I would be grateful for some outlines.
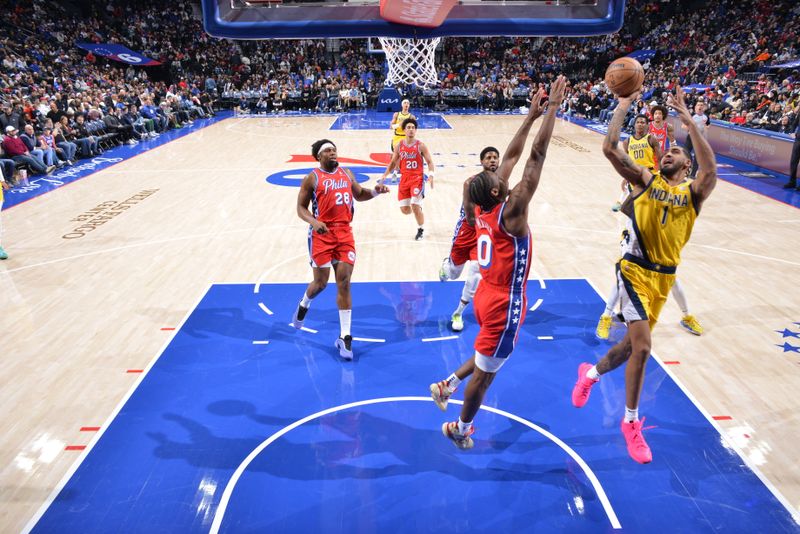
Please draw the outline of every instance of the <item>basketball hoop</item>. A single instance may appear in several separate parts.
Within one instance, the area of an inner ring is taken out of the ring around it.
[[[390,38],[378,37],[388,60],[389,70],[386,81],[386,85],[409,84],[415,84],[421,87],[428,87],[438,85],[439,81],[437,75],[435,64],[435,50],[441,38],[426,39],[408,38]]]

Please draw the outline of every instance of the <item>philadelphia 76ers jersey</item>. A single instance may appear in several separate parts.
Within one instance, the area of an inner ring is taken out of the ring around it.
[[[312,213],[316,219],[325,223],[351,223],[353,216],[353,207],[354,201],[352,193],[352,182],[349,176],[341,167],[337,167],[331,174],[321,169],[313,169],[316,180],[316,185],[312,199]]]
[[[399,142],[399,167],[402,178],[421,176],[423,173],[423,160],[419,141],[416,140],[409,145],[404,141]]]
[[[507,203],[504,202],[494,207],[489,213],[481,213],[476,217],[477,237],[477,255],[482,277],[482,283],[487,282],[493,289],[524,295],[531,262],[532,239],[530,233],[523,237],[516,237],[511,235],[503,228],[502,215]]]

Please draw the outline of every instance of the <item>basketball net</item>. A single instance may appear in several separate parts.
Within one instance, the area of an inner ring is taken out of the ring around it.
[[[415,84],[421,87],[428,87],[438,85],[439,81],[437,75],[435,64],[435,50],[441,38],[426,39],[406,38],[390,38],[378,37],[388,61],[389,70],[386,81],[386,85],[408,84]]]

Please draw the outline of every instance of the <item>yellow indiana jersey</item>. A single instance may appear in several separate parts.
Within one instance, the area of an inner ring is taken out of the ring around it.
[[[697,214],[696,200],[690,187],[691,182],[687,180],[677,185],[671,186],[657,171],[643,191],[637,195],[629,197],[621,209],[629,219],[627,223],[629,234],[629,239],[626,252],[653,264],[675,268],[680,262],[680,254],[682,249],[689,240]]]
[[[403,113],[401,110],[398,114],[398,117],[396,122],[397,126],[394,131],[394,137],[405,137],[405,133],[402,127],[403,121],[411,117],[411,113]]]
[[[634,136],[630,136],[628,140],[628,155],[638,164],[652,170],[655,166],[654,151],[652,147],[649,143],[649,133],[640,139],[636,139]]]

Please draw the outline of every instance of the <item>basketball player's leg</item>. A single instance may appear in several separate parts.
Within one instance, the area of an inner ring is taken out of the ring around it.
[[[411,206],[411,189],[407,179],[401,176],[398,188],[398,200],[401,213],[407,215],[412,213]]]
[[[682,318],[680,322],[680,325],[689,332],[699,337],[705,331],[695,316],[690,313],[686,296],[682,286],[676,278],[671,290],[671,293],[682,312]]]
[[[324,267],[312,267],[313,278],[305,290],[296,310],[292,320],[292,326],[298,329],[303,327],[305,317],[311,305],[313,299],[323,291],[327,285],[330,275],[330,262]]]
[[[456,390],[460,383],[472,374],[475,369],[475,354],[453,373],[445,379],[430,385],[431,396],[442,411],[445,411],[450,397]],[[482,314],[481,305],[476,298],[475,310],[475,314],[479,325],[482,325]],[[485,332],[482,328],[478,335],[479,339]],[[480,300],[492,302],[491,298],[487,299]]]
[[[352,300],[350,283],[355,261],[355,248],[352,233],[348,227],[347,231],[342,231],[334,255],[333,267],[337,286],[337,306],[339,311],[340,335],[336,343],[342,357],[346,359],[352,359],[353,355],[352,348],[351,323],[352,317]]]
[[[468,360],[458,369],[444,380],[434,383],[429,386],[432,398],[441,410],[445,412],[450,397],[456,390],[463,380],[472,375],[475,369],[475,357],[473,356]]]
[[[467,223],[462,218],[457,226],[449,254],[443,260],[440,268],[439,275],[440,281],[451,280],[458,279],[468,261],[474,256],[475,244],[476,241],[474,232],[467,233],[465,229]]]
[[[645,372],[645,366],[651,351],[651,334],[649,321],[644,320],[629,322],[628,329],[628,336],[630,340],[630,352],[627,358],[627,365],[625,370],[626,384],[626,412],[625,421],[630,422],[638,419],[638,408]],[[614,369],[610,366],[614,364],[619,365],[619,360],[615,361],[611,357],[609,361],[609,370]]]
[[[477,261],[469,261],[467,269],[467,276],[462,291],[458,305],[451,317],[451,326],[454,331],[460,331],[464,329],[463,320],[462,316],[463,312],[473,299],[481,279],[480,268]]]
[[[311,301],[324,290],[327,285],[330,275],[336,238],[330,230],[325,234],[310,234],[308,245],[313,278],[305,290],[292,319],[292,326],[298,329],[303,327],[305,317],[311,305]]]
[[[473,432],[473,421],[492,382],[495,375],[506,362],[516,344],[517,334],[525,319],[524,310],[516,324],[508,327],[508,317],[512,312],[512,302],[519,297],[483,290],[478,292],[476,300],[476,314],[480,327],[474,346],[473,367],[466,363],[459,371],[463,372],[472,370],[472,376],[465,392],[464,401],[458,421],[445,423],[442,428],[443,434],[461,449],[468,449],[474,445],[470,437]],[[523,301],[522,310],[527,305]]]
[[[605,308],[598,322],[595,333],[597,338],[602,339],[608,339],[610,332],[613,314],[619,300],[620,293],[619,290],[619,284],[618,282],[613,285],[605,304]]]
[[[579,365],[578,372],[578,378],[572,390],[572,401],[574,406],[579,408],[584,406],[588,401],[592,386],[600,380],[600,376],[617,368],[630,359],[633,350],[631,325],[638,323],[648,324],[650,299],[649,294],[643,284],[645,280],[638,267],[626,265],[627,276],[623,274],[620,267],[624,262],[620,262],[617,266],[617,284],[623,316],[628,323],[628,330],[622,340],[613,346],[596,365],[586,362]]]
[[[414,240],[421,240],[424,236],[424,216],[422,207],[424,196],[424,186],[423,177],[419,177],[419,179],[412,185],[410,203],[411,208],[418,226],[418,229]]]

